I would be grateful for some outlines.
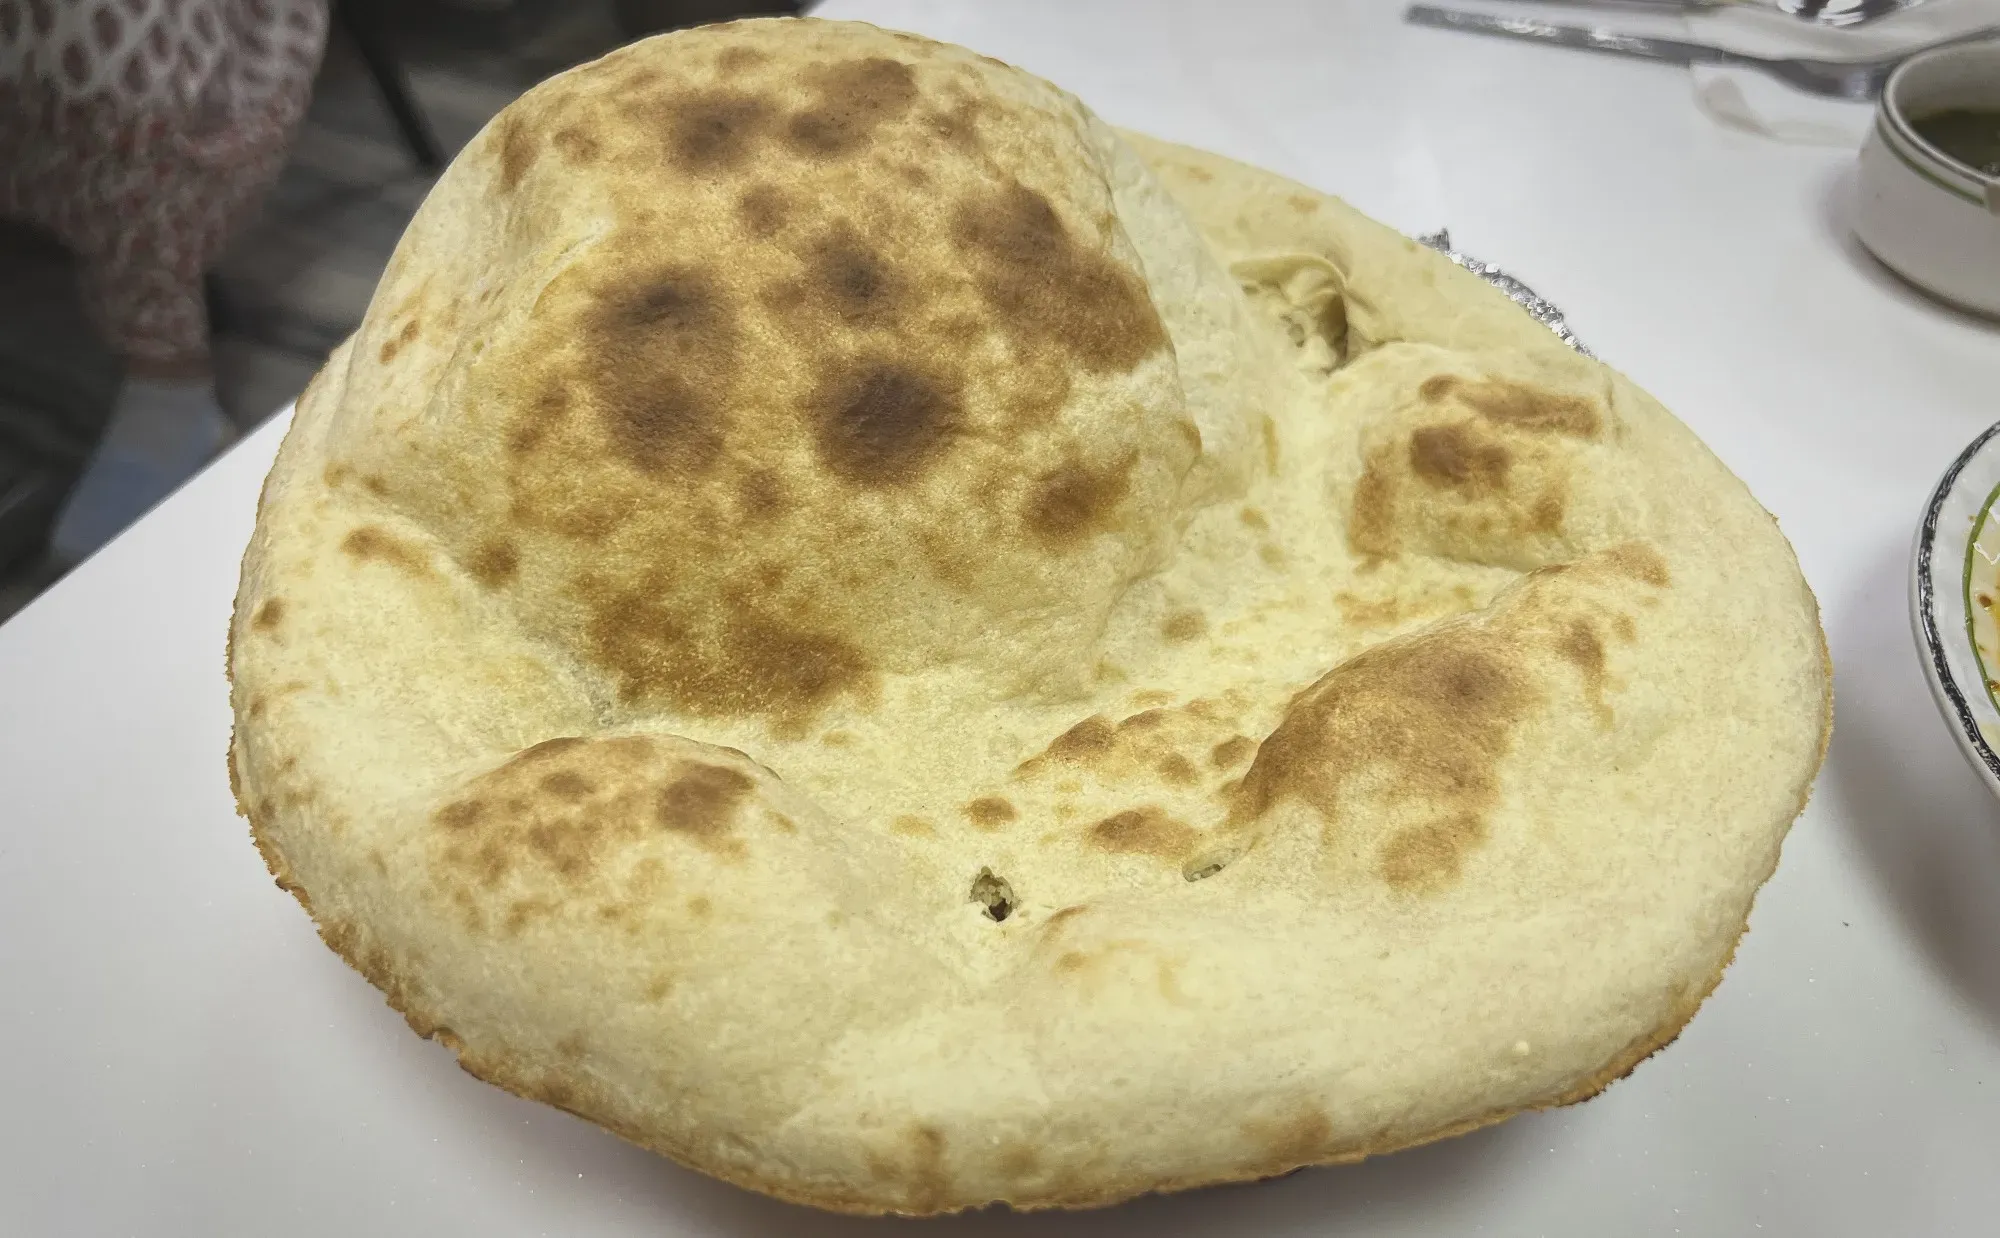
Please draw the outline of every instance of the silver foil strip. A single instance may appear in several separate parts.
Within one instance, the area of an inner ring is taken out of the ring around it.
[[[1535,292],[1517,278],[1498,268],[1453,249],[1449,232],[1442,229],[1434,233],[1416,237],[1420,243],[1439,252],[1457,265],[1493,284],[1508,297],[1580,354],[1588,357],[1595,356],[1571,331],[1561,310]]]

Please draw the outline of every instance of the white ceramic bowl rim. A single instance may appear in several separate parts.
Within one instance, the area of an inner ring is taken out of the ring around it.
[[[1912,72],[1921,71],[1939,62],[1966,55],[2000,51],[2000,32],[1990,37],[1958,42],[1915,54],[1898,64],[1886,81],[1881,95],[1879,113],[1907,146],[1922,154],[1939,169],[1946,170],[1958,177],[1985,186],[2000,185],[2000,179],[1962,162],[1941,150],[1919,134],[1904,111],[1901,101],[1901,89],[1905,80]],[[1913,168],[1927,179],[1937,183],[1930,170]],[[1938,186],[1961,196],[1967,196],[1949,185]],[[1902,155],[1892,143],[1892,152]]]
[[[1919,530],[1915,568],[1917,599],[1915,614],[1919,638],[1935,684],[1946,700],[1965,741],[1968,752],[1976,756],[1996,782],[2000,782],[2000,760],[1974,716],[1964,692],[1953,673],[1937,624],[1932,563],[1941,511],[1950,496],[1963,469],[2000,432],[2000,423],[1995,423],[1973,440],[1950,465],[1933,490]],[[1960,564],[1955,575],[1962,576],[1968,569]]]

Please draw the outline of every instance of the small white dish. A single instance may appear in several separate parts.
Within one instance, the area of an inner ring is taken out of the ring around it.
[[[2000,608],[2000,490],[2000,422],[1977,437],[1946,470],[1931,495],[1918,530],[1912,561],[1910,600],[1913,629],[1924,671],[1933,695],[1966,758],[1999,796],[2000,786],[2000,632],[1996,632],[1995,610]]]
[[[1913,56],[1898,66],[1885,85],[1871,133],[1860,152],[1855,230],[1862,243],[1891,269],[1947,302],[1982,314],[2000,316],[2000,180],[1954,159],[1919,135],[1911,120],[1953,108],[2000,109],[2000,38],[1946,46]]]

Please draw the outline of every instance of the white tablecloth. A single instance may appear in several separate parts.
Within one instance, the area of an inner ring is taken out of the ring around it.
[[[1903,584],[1913,520],[1935,473],[2000,410],[2000,330],[1925,303],[1859,253],[1846,228],[1849,156],[1722,132],[1695,113],[1678,71],[1399,26],[1388,3],[990,3],[960,6],[850,0],[821,10],[928,32],[1022,64],[1072,88],[1110,119],[1275,167],[1413,232],[1448,224],[1460,246],[1515,271],[1564,308],[1583,339],[1690,421],[1782,520],[1821,599],[1837,668],[1838,718],[1832,756],[1726,981],[1680,1040],[1594,1102],[1379,1161],[1076,1216],[981,1216],[920,1228],[941,1235],[1856,1235],[1966,1235],[2000,1233],[2000,811],[1959,759],[1925,692],[1907,633]],[[222,758],[229,722],[220,661],[236,566],[279,427],[260,432],[0,632],[0,1234],[882,1235],[920,1231],[803,1212],[689,1174],[560,1113],[466,1078],[318,942],[295,903],[272,886],[231,807]]]

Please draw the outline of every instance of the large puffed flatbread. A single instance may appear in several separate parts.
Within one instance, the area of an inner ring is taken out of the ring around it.
[[[1617,372],[1573,352],[1482,282],[1321,193],[1213,156],[1114,131],[1050,84],[957,48],[855,25],[790,20],[711,27],[642,42],[551,80],[506,109],[453,163],[411,224],[361,326],[304,394],[263,496],[231,630],[236,791],[266,861],[334,948],[477,1077],[574,1112],[704,1172],[791,1200],[858,1212],[1081,1206],[1383,1153],[1593,1094],[1673,1037],[1716,983],[1818,767],[1829,724],[1829,676],[1814,600],[1773,520],[1687,429]]]

